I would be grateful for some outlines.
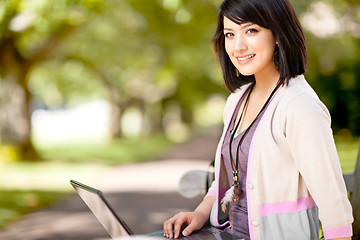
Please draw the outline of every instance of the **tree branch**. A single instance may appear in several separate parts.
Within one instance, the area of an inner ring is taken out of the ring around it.
[[[33,63],[45,60],[53,57],[51,56],[54,52],[65,40],[67,38],[75,32],[80,26],[81,25],[67,25],[64,27],[56,33],[54,34],[52,38],[48,40],[48,42],[42,45],[40,49],[36,50],[35,53],[27,58],[28,60],[29,61]]]

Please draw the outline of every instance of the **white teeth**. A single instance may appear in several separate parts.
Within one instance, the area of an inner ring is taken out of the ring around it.
[[[255,56],[255,54],[253,54],[248,56],[247,56],[243,58],[238,58],[238,60],[243,61],[251,58]]]

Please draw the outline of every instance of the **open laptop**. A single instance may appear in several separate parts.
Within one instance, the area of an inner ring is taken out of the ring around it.
[[[101,191],[81,183],[74,180],[70,180],[70,182],[81,198],[93,213],[112,238],[130,237],[135,235],[127,225],[124,220],[120,218],[111,206]],[[186,239],[193,240],[191,239],[206,240],[233,240],[237,239],[231,234],[216,228],[212,227],[205,227],[200,230],[193,232],[190,236],[186,237],[182,236],[178,239]],[[149,238],[162,239],[168,239],[163,237],[163,231],[158,231],[150,233],[142,236]]]

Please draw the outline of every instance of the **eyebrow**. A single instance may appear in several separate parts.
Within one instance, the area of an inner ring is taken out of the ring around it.
[[[249,23],[245,25],[240,27],[242,29],[250,26],[255,25],[255,23]],[[222,30],[233,30],[230,28],[225,28]]]

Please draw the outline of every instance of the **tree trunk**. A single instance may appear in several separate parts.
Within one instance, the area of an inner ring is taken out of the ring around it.
[[[40,159],[40,156],[36,150],[31,140],[31,111],[30,106],[31,94],[28,88],[28,73],[30,68],[36,64],[42,61],[53,58],[53,54],[57,47],[70,35],[80,27],[71,24],[58,29],[58,31],[31,56],[25,58],[21,53],[17,47],[16,41],[19,36],[15,33],[8,33],[2,40],[0,37],[0,78],[2,85],[6,85],[10,86],[9,90],[6,97],[0,96],[0,105],[1,109],[0,118],[0,131],[1,143],[11,144],[19,147],[22,160],[27,161],[32,161]],[[0,88],[0,93],[4,92],[4,88]]]
[[[0,131],[1,143],[13,145],[19,147],[19,154],[22,160],[38,160],[40,157],[33,145],[31,141],[31,114],[29,106],[31,95],[27,86],[27,75],[30,66],[17,50],[15,46],[15,38],[9,37],[1,42],[0,47],[0,56],[1,72],[0,107],[2,113],[0,117]]]
[[[123,110],[120,105],[116,103],[111,101],[110,104],[111,104],[110,121],[109,125],[110,129],[110,138],[113,139],[117,138],[121,138],[123,134],[121,128],[120,123]]]
[[[23,160],[28,161],[36,161],[41,159],[41,156],[40,156],[35,148],[31,139],[31,119],[32,109],[30,108],[31,94],[28,87],[28,74],[30,65],[25,62],[25,64],[22,64],[22,69],[19,75],[18,79],[18,83],[21,87],[24,93],[24,101],[23,114],[25,123],[27,127],[25,132],[24,133],[25,136],[24,139],[20,145],[20,153]]]

